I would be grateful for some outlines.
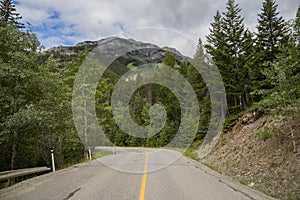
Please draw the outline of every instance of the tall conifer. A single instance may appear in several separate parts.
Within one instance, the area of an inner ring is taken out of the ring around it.
[[[16,9],[14,4],[12,0],[4,0],[0,1],[0,15],[1,19],[5,24],[13,26],[19,28],[24,28],[24,24],[19,22],[22,18],[19,13],[16,12]]]

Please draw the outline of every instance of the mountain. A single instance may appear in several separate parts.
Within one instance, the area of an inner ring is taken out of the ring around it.
[[[156,63],[160,62],[164,59],[166,51],[169,51],[173,53],[178,61],[182,60],[191,61],[191,58],[184,56],[177,50],[173,48],[167,47],[160,48],[159,46],[149,43],[140,42],[133,39],[127,39],[115,37],[111,37],[97,41],[88,41],[82,42],[77,44],[76,47],[94,47],[98,46],[98,49],[104,54],[108,56],[117,56],[112,54],[119,52],[121,48],[125,51],[132,49],[140,49],[129,52],[124,55],[118,55],[130,61],[138,63],[147,63],[151,62]]]
[[[73,46],[65,46],[55,47],[48,50],[46,52],[54,55],[54,57],[60,60],[65,61],[69,61],[76,57],[80,51],[82,51],[87,48],[90,51],[96,47],[100,50],[103,55],[108,56],[116,56],[115,53],[120,51],[120,49],[127,51],[131,49],[139,49],[137,50],[131,51],[123,55],[118,55],[118,62],[125,66],[132,62],[136,66],[146,63],[157,63],[162,62],[164,58],[167,51],[172,52],[175,56],[178,62],[184,60],[188,62],[192,62],[192,59],[188,57],[183,55],[177,50],[173,48],[167,47],[160,47],[156,45],[149,43],[140,42],[133,39],[127,39],[116,37],[110,37],[97,41],[87,41],[81,42]]]

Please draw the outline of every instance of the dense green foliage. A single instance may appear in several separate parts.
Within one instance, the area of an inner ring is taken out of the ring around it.
[[[167,120],[160,132],[154,136],[147,138],[137,138],[129,135],[117,126],[113,117],[110,99],[111,99],[111,94],[119,77],[116,78],[118,79],[110,80],[111,84],[106,84],[106,88],[105,86],[98,87],[97,93],[100,97],[96,96],[97,100],[96,107],[99,122],[105,133],[112,143],[119,146],[137,146],[158,147],[162,147],[168,144],[174,137],[177,133],[181,120],[181,107],[174,93],[165,87],[157,84],[148,84],[144,85],[134,92],[130,100],[130,114],[134,121],[136,123],[142,126],[148,125],[150,121],[149,111],[150,107],[158,103],[165,107],[167,116]],[[201,77],[194,67],[184,61],[181,61],[180,65],[177,65],[175,57],[173,53],[167,51],[166,58],[162,63],[158,63],[157,66],[166,65],[180,72],[189,82],[195,91],[197,91],[197,97],[199,101],[199,105],[203,112],[209,112],[209,99],[206,86]],[[205,115],[202,115],[201,121],[202,121],[197,138],[202,139],[205,135],[209,116]],[[130,85],[133,85],[141,80],[141,75],[137,75],[136,79],[129,79],[127,84],[122,86],[122,91],[130,91]],[[114,62],[108,69],[112,73],[114,73]],[[131,63],[126,67],[134,70],[135,67]],[[178,92],[183,89],[181,88],[177,87]],[[156,114],[152,113],[155,121]],[[124,124],[126,123],[126,119],[122,119]],[[121,95],[119,98],[124,99]],[[146,70],[144,73],[147,74]]]
[[[299,84],[298,76],[299,70],[299,49],[297,39],[297,18],[294,24],[294,34],[291,35],[292,28],[286,23],[277,10],[277,5],[274,0],[265,0],[262,4],[261,13],[258,14],[258,18],[257,33],[252,33],[243,26],[243,19],[240,15],[241,10],[234,0],[228,0],[226,11],[221,14],[218,10],[211,25],[210,33],[207,37],[208,44],[204,46],[212,59],[213,64],[217,66],[222,76],[226,90],[229,115],[227,116],[225,126],[225,131],[235,124],[236,119],[246,110],[256,107],[263,111],[268,108],[274,108],[283,106],[285,104],[290,104],[299,100],[298,90]]]
[[[277,108],[279,112],[280,111],[286,112],[290,113],[296,110],[297,107],[299,107],[300,89],[299,87],[300,83],[300,65],[299,61],[300,55],[300,45],[299,41],[300,35],[300,7],[299,5],[296,17],[292,25],[291,35],[288,40],[284,46],[278,47],[280,53],[276,55],[275,61],[269,62],[270,68],[265,68],[262,72],[273,87],[270,89],[262,89],[258,91],[264,98],[258,103],[262,109],[273,109]]]
[[[56,163],[58,167],[62,165],[66,162],[77,162],[82,158],[82,154],[77,154],[83,151],[83,147],[78,138],[73,126],[71,118],[71,107],[66,94],[68,89],[56,69],[56,62],[50,57],[45,64],[41,64],[41,60],[40,45],[35,35],[29,31],[19,31],[16,26],[11,26],[10,22],[1,21],[0,32],[0,43],[1,47],[0,56],[0,102],[1,106],[0,115],[0,170],[4,170],[45,165],[50,166],[50,149],[55,149]]]
[[[257,47],[258,55],[260,56],[260,60],[264,62],[268,61],[271,62],[276,60],[277,55],[281,52],[280,47],[286,44],[288,40],[288,33],[289,31],[287,25],[284,20],[279,14],[277,10],[277,5],[274,0],[266,0],[263,2],[263,6],[260,13],[258,14],[257,37],[256,39],[257,43]]]
[[[42,52],[39,42],[34,34],[30,31],[24,31],[22,24],[18,22],[21,18],[16,12],[11,0],[2,0],[0,4],[1,11],[0,30],[0,102],[1,106],[0,115],[0,171],[12,169],[45,165],[50,165],[50,150],[55,149],[56,163],[59,167],[69,163],[77,162],[84,158],[86,150],[75,129],[72,114],[71,105],[73,86],[79,69],[92,47],[73,50],[77,53],[69,55],[58,48]],[[191,148],[196,148],[205,136],[211,119],[211,104],[220,102],[211,102],[207,85],[195,67],[197,65],[204,73],[212,73],[210,68],[213,64],[218,67],[223,79],[227,95],[228,112],[224,132],[234,125],[237,118],[245,111],[254,107],[263,111],[275,109],[290,113],[294,108],[299,107],[300,66],[299,62],[300,54],[300,7],[293,23],[289,25],[278,15],[277,6],[273,0],[265,0],[258,18],[257,33],[250,32],[244,25],[240,6],[233,0],[228,0],[225,12],[217,12],[212,23],[205,47],[207,55],[200,40],[192,63],[177,60],[174,54],[167,51],[163,63],[157,63],[157,66],[165,65],[179,72],[190,84],[197,95],[200,112],[198,132]],[[135,70],[139,67],[124,58],[120,58],[113,62],[105,72],[97,87],[95,107],[98,120],[107,138],[117,146],[135,146],[162,147],[169,143],[174,137],[177,132],[181,122],[181,109],[180,104],[174,93],[167,88],[157,84],[147,84],[137,89],[131,97],[129,111],[132,118],[138,125],[148,125],[150,121],[150,107],[158,103],[164,106],[167,115],[167,119],[162,130],[157,134],[148,138],[137,138],[129,135],[118,127],[112,113],[111,99],[113,90],[121,76],[130,70]],[[123,90],[128,90],[131,82],[140,81],[142,77],[138,76],[134,79],[128,80],[129,84],[123,86]],[[89,117],[88,113],[82,120],[86,120],[86,127],[93,129],[94,124],[89,124]],[[176,90],[184,92],[184,88],[177,87]],[[91,145],[104,145],[101,141]],[[211,74],[211,81],[215,81]],[[151,114],[156,117],[156,112]]]
[[[173,54],[169,51],[167,51],[165,57],[164,61],[162,62],[166,65],[172,67],[174,67],[176,63],[176,59],[174,54]]]
[[[233,0],[229,0],[226,7],[226,12],[221,17],[219,10],[215,16],[215,20],[212,24],[211,32],[207,37],[208,44],[205,46],[208,52],[212,57],[213,62],[218,68],[222,76],[225,85],[228,103],[229,113],[234,113],[239,112],[247,108],[250,104],[249,93],[250,82],[249,77],[249,71],[248,67],[251,61],[251,51],[250,47],[253,45],[252,34],[244,28],[243,19],[240,15],[241,9]]]

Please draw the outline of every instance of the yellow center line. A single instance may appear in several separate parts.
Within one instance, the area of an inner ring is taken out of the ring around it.
[[[145,194],[146,183],[147,175],[148,158],[148,151],[146,151],[146,156],[145,160],[144,169],[142,183],[140,191],[140,195],[139,200],[144,200]]]

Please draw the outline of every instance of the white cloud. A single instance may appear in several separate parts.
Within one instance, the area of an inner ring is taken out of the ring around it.
[[[84,40],[96,40],[122,32],[122,29],[130,30],[131,29],[147,27],[160,27],[172,29],[183,33],[189,36],[196,42],[200,36],[204,40],[217,9],[224,12],[227,0],[212,1],[208,0],[166,0],[162,1],[158,0],[132,0],[128,1],[120,0],[111,1],[107,0],[45,0],[41,1],[37,0],[19,0],[17,8],[23,17],[24,21],[29,21],[33,26],[38,36],[43,44],[46,48],[66,44],[75,44]],[[260,11],[262,0],[235,0],[243,10],[242,14],[245,18],[245,23],[253,32],[255,29],[257,15]],[[294,18],[298,4],[296,0],[278,0],[280,14],[286,19]],[[186,48],[186,43],[173,36],[175,38],[168,38],[171,44],[179,50],[190,56],[194,53]],[[59,13],[59,19],[50,19],[54,11]]]

